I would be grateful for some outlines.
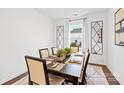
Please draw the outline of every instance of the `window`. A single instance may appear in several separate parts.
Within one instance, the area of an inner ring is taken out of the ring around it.
[[[73,25],[74,24],[70,25],[69,26],[70,40],[70,46],[77,46],[81,47],[82,45],[82,24],[75,24]]]

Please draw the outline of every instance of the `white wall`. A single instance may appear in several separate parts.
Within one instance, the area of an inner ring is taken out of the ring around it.
[[[46,47],[50,47],[53,46],[54,40],[53,36],[54,36],[53,30],[54,28],[53,24],[54,24],[53,20],[43,15],[35,9],[0,9],[0,84],[23,73],[23,72],[27,71],[24,57],[25,55],[29,55],[39,57],[39,54],[38,49]]]
[[[86,17],[87,18],[87,22],[86,35],[86,40],[85,44],[86,42],[86,47],[90,49],[91,49],[90,45],[91,47],[91,22],[94,21],[101,21],[102,19],[103,23],[103,55],[91,55],[90,59],[91,61],[89,62],[93,63],[102,64],[107,64],[107,53],[108,55],[107,50],[107,36],[108,26],[107,28],[108,22],[108,18],[107,20],[108,16],[108,12],[107,10],[103,10],[105,11],[91,13],[83,16],[81,17],[84,18]],[[64,37],[65,42],[64,44],[67,48],[69,36],[68,30],[69,32],[69,25],[68,20],[64,19],[62,20],[60,20],[56,21],[56,26],[59,25],[64,25],[65,27],[65,32],[64,30],[65,39]]]
[[[87,19],[88,24],[87,22],[88,25],[86,35],[86,44],[89,44],[86,46],[89,46],[90,51],[91,49],[91,22],[96,21],[103,21],[103,55],[99,55],[91,54],[90,58],[90,62],[92,63],[103,64],[107,64],[107,53],[108,55],[107,50],[107,39],[108,27],[107,29],[108,22],[107,17],[108,19],[108,11],[107,10],[103,10],[105,11],[95,12],[90,14],[84,15],[88,18]]]
[[[109,25],[108,36],[108,66],[110,69],[119,80],[121,84],[124,84],[124,47],[123,46],[119,46],[115,45],[115,35],[114,31],[115,33],[114,26],[114,13],[118,10],[116,9],[109,9],[109,14],[108,15],[109,19],[109,23],[108,27]]]

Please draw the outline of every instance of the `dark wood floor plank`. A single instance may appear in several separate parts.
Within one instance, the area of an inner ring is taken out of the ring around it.
[[[6,82],[1,85],[10,85],[25,77],[28,73],[26,72],[22,74]]]

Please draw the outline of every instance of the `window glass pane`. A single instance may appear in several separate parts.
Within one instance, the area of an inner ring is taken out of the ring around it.
[[[82,43],[81,44],[82,36],[82,24],[76,24],[74,25],[69,25],[69,29],[70,37],[70,46],[77,46],[81,47]]]

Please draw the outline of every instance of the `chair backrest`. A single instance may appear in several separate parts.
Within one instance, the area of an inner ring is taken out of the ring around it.
[[[77,46],[73,47],[69,47],[71,48],[71,52],[74,53],[79,52],[79,47],[75,47]]]
[[[39,49],[40,58],[42,59],[46,59],[45,58],[50,56],[48,48],[43,48],[45,49]]]
[[[52,54],[55,55],[57,54],[58,48],[54,47],[50,48],[52,49]]]
[[[48,73],[46,65],[46,62],[45,61],[38,58],[33,57],[29,56],[25,56],[25,58],[28,70],[29,78],[29,84],[31,85],[35,84],[40,85],[48,85],[49,84]]]
[[[87,66],[89,61],[90,55],[89,51],[87,51],[84,56],[84,61],[83,66],[84,64],[83,73],[83,79],[82,80],[85,78]]]
[[[90,51],[89,50],[87,47],[85,50],[84,48],[84,51],[85,53]]]
[[[85,59],[86,55],[84,54],[89,53],[89,49],[84,49],[84,53],[83,60],[83,70],[86,63]]]

